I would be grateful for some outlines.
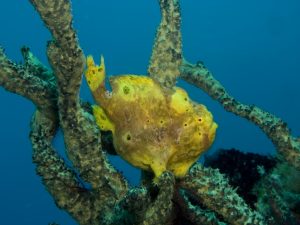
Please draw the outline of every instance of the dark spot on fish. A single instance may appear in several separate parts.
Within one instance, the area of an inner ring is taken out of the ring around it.
[[[123,92],[125,95],[129,94],[130,90],[130,89],[128,86],[124,86],[123,88]]]

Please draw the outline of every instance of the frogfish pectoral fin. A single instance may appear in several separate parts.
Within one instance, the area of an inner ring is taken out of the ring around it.
[[[112,131],[114,134],[114,125],[108,117],[105,112],[101,107],[97,105],[93,105],[92,107],[94,116],[96,120],[96,122],[100,129],[104,131]]]

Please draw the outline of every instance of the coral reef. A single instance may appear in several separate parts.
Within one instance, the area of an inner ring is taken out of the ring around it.
[[[219,83],[202,63],[191,64],[183,59],[181,46],[180,15],[179,0],[159,0],[162,17],[157,33],[148,70],[149,76],[160,84],[163,89],[173,91],[176,79],[181,78],[202,89],[215,100],[221,103],[224,109],[246,119],[255,124],[272,140],[278,152],[278,161],[274,169],[266,173],[261,169],[262,178],[254,186],[258,201],[251,207],[230,184],[227,178],[216,169],[195,163],[184,177],[178,178],[170,171],[160,171],[156,184],[152,183],[153,174],[144,170],[140,187],[131,187],[118,171],[112,167],[107,159],[107,154],[118,152],[112,149],[110,134],[99,130],[90,105],[79,98],[79,90],[85,65],[85,56],[78,43],[77,36],[72,24],[71,4],[69,0],[30,0],[52,35],[52,39],[47,45],[47,54],[51,69],[46,67],[26,48],[22,49],[24,64],[17,64],[8,59],[1,47],[0,52],[0,85],[8,91],[21,95],[30,100],[36,105],[36,111],[32,117],[30,138],[33,146],[33,160],[36,165],[37,174],[41,177],[46,188],[53,197],[58,207],[66,211],[81,225],[113,225],[138,224],[142,225],[197,224],[299,224],[299,198],[300,139],[292,136],[286,124],[279,118],[255,106],[242,104],[229,95],[223,86]],[[59,127],[63,130],[67,156],[72,163],[72,167],[68,166],[60,157],[52,145],[52,141]],[[292,175],[290,179],[285,177],[286,172]],[[83,180],[91,186],[87,187],[82,181]]]

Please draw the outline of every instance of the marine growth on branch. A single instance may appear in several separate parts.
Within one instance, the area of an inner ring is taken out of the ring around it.
[[[147,76],[125,75],[111,78],[112,92],[107,91],[104,86],[105,72],[104,59],[99,66],[94,62],[91,56],[85,56],[79,44],[76,32],[72,25],[71,0],[29,0],[53,36],[47,46],[47,55],[51,68],[47,68],[30,52],[29,48],[22,48],[24,64],[18,64],[12,61],[6,56],[3,48],[0,49],[0,85],[8,91],[24,96],[35,104],[36,110],[32,118],[30,135],[33,151],[33,161],[36,165],[36,170],[58,207],[66,211],[81,225],[136,225],[231,224],[235,225],[292,224],[300,224],[300,184],[291,189],[288,182],[284,177],[286,172],[294,175],[299,183],[300,157],[300,139],[292,136],[287,125],[279,118],[253,105],[243,104],[230,95],[202,63],[192,64],[184,60],[182,52],[180,0],[159,0],[161,19],[156,35]],[[217,126],[206,107],[190,100],[185,90],[175,86],[177,79],[183,79],[205,91],[212,99],[218,101],[226,110],[246,119],[260,128],[274,144],[277,150],[277,164],[270,172],[264,174],[261,167],[262,177],[256,185],[256,202],[250,205],[230,184],[228,179],[216,169],[205,167],[197,162],[198,156],[212,144]],[[132,187],[121,174],[108,161],[107,154],[117,154],[143,171],[140,187]],[[62,129],[66,146],[65,150],[73,167],[68,166],[51,145],[58,129]],[[79,98],[79,91],[84,73],[97,105],[92,105]],[[81,180],[91,185],[86,187]]]

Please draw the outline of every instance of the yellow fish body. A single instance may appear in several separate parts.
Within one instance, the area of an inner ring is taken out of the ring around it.
[[[93,95],[98,105],[93,106],[93,112],[99,127],[103,130],[111,130],[113,134],[113,140],[116,151],[120,156],[133,165],[144,170],[153,171],[156,177],[166,170],[172,171],[177,177],[181,177],[185,175],[192,164],[198,159],[200,155],[210,147],[214,140],[217,125],[213,120],[213,116],[204,105],[198,104],[190,100],[185,90],[176,86],[173,90],[163,88],[151,78],[146,76],[130,75],[112,76],[110,81],[112,92],[107,91],[104,86],[105,70],[103,57],[100,66],[96,66],[91,56],[87,57],[87,68],[85,75]]]

